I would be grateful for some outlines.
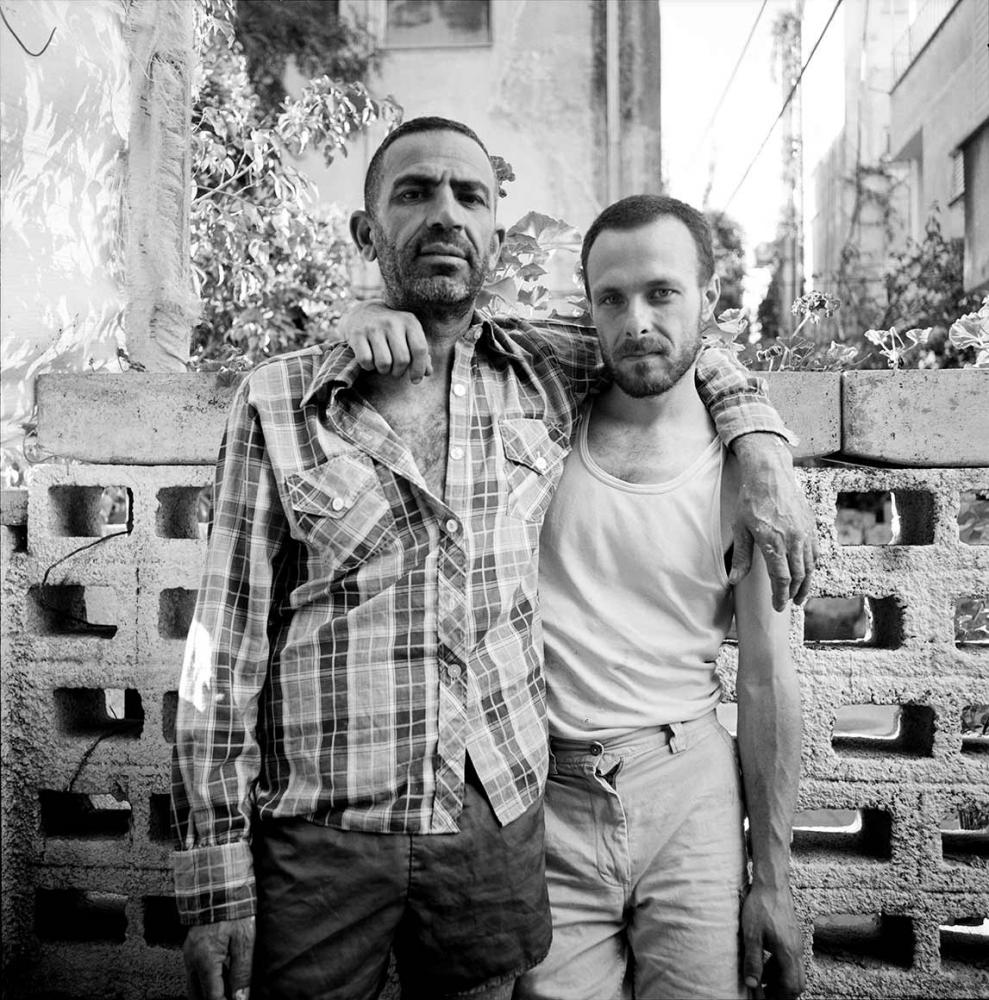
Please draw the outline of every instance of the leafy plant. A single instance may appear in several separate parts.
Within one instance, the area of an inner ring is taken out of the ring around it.
[[[351,83],[366,79],[370,71],[377,69],[380,61],[373,38],[364,25],[341,17],[323,0],[236,0],[235,37],[243,49],[248,77],[265,112],[276,112],[287,97],[283,81],[289,57],[293,59],[301,74],[308,79],[326,76],[337,81]]]
[[[194,367],[212,366],[243,354],[249,362],[322,340],[350,299],[350,242],[342,212],[315,206],[313,184],[291,161],[310,147],[320,150],[327,164],[346,149],[347,142],[373,121],[397,121],[401,110],[390,100],[375,100],[361,83],[338,83],[323,75],[307,84],[297,99],[284,99],[276,114],[266,112],[248,78],[245,55],[225,24],[229,3],[205,9],[212,39],[203,53],[204,74],[194,102],[192,150],[194,192],[191,215],[191,244],[194,274],[204,313],[193,335]]]

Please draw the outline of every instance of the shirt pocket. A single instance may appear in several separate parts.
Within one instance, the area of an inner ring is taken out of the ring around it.
[[[287,476],[285,481],[289,502],[302,539],[335,572],[353,569],[380,548],[396,534],[394,517],[373,465],[362,457],[338,455],[312,470]]]
[[[560,432],[554,433],[543,420],[532,418],[516,418],[500,420],[500,429],[506,464],[511,510],[525,521],[541,522],[561,476],[565,457],[569,448],[559,441]]]

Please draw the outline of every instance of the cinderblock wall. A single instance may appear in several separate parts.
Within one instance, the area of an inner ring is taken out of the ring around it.
[[[960,540],[957,521],[964,494],[989,493],[989,373],[968,372],[951,382],[922,373],[777,378],[769,384],[774,400],[804,441],[800,454],[811,462],[797,472],[817,515],[823,553],[814,591],[818,600],[862,598],[867,629],[829,642],[805,639],[803,612],[794,614],[792,643],[803,691],[805,746],[792,875],[810,963],[808,995],[823,997],[989,997],[989,939],[974,926],[989,918],[989,739],[974,723],[989,704],[989,646],[956,640],[958,602],[989,595],[989,548]],[[5,995],[170,1000],[184,995],[179,926],[169,892],[168,776],[179,667],[204,551],[196,497],[209,480],[231,386],[214,376],[123,376],[56,376],[40,382],[40,442],[58,457],[34,470],[26,505],[5,497],[3,539],[3,938]],[[842,544],[835,516],[843,495],[891,493],[900,519],[897,545]],[[125,522],[107,528],[98,508],[106,486],[127,497]],[[726,646],[721,660],[729,698],[733,691],[734,649]],[[959,387],[974,391],[981,408],[956,400]],[[914,467],[878,466],[885,455]]]

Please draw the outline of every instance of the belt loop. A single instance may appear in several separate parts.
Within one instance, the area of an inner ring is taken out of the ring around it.
[[[687,749],[687,742],[685,738],[684,727],[683,722],[670,723],[667,727],[671,734],[669,744],[671,752],[675,754]]]

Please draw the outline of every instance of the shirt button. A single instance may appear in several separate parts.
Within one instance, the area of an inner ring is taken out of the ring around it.
[[[344,505],[343,499],[339,497],[335,497],[331,502],[331,506],[334,511],[339,511],[343,509]]]
[[[453,534],[457,533],[459,529],[459,524],[456,520],[451,518],[445,522],[445,528],[448,533]]]
[[[546,470],[548,463],[545,457],[540,455],[536,458],[535,463],[535,468],[541,472]]]
[[[447,667],[447,672],[450,679],[455,680],[459,678],[461,674],[461,667],[456,664],[449,664]]]
[[[460,383],[453,384],[453,392],[455,396],[459,397],[463,397],[466,393],[466,388],[464,384]]]
[[[451,447],[450,456],[452,459],[457,461],[461,460],[464,456],[464,450],[461,446],[456,446],[452,448]]]

